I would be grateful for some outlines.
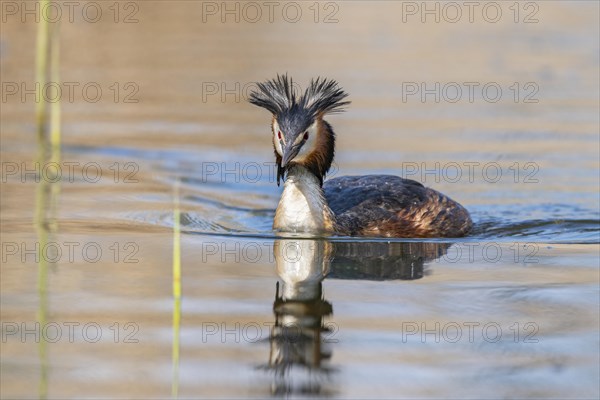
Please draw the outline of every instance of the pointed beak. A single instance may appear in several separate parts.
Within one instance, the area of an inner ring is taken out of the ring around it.
[[[292,143],[288,143],[283,149],[283,153],[281,167],[285,167],[287,165],[295,158],[299,151],[300,147],[300,145],[295,145]]]

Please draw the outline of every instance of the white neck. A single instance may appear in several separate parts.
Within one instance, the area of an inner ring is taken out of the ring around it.
[[[331,262],[332,244],[328,241],[323,240],[287,239],[280,239],[274,241],[274,252],[277,269],[278,274],[283,281],[283,298],[287,300],[296,300],[305,301],[318,299],[321,295],[321,288],[320,284],[329,271]]]
[[[284,185],[284,189],[277,208],[273,225],[274,230],[289,232],[303,232],[317,234],[333,232],[334,219],[332,211],[327,204],[318,178],[304,167],[297,165],[293,165],[289,170]]]

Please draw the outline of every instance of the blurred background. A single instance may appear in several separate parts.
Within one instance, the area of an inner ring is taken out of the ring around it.
[[[598,270],[600,162],[599,125],[599,2],[578,1],[453,2],[369,1],[299,2],[124,1],[110,2],[2,2],[0,53],[2,92],[0,132],[2,163],[2,295],[2,398],[112,397],[117,398],[315,396],[396,398],[401,397],[598,397]],[[343,239],[318,242],[314,263],[324,270],[309,276],[315,301],[324,297],[334,306],[312,303],[309,315],[332,325],[336,340],[327,356],[280,364],[299,348],[278,348],[277,331],[266,328],[290,311],[276,300],[275,282],[295,286],[272,254],[276,241],[270,227],[280,191],[275,182],[269,114],[245,101],[256,82],[274,78],[279,73],[289,73],[301,91],[318,75],[334,79],[351,95],[347,112],[328,117],[337,134],[336,160],[331,175],[390,173],[418,180],[451,196],[469,209],[477,226],[471,236],[460,241],[425,243],[381,243]],[[443,340],[420,336],[422,323],[460,324],[470,321],[499,324],[504,340]],[[38,158],[50,134],[38,136],[36,108],[41,104],[60,109],[60,157]],[[58,66],[45,83],[38,80],[40,27],[48,25]],[[173,302],[173,230],[181,221],[182,303]],[[242,325],[256,323],[264,330],[260,340],[244,340]],[[327,263],[330,244],[344,257],[337,269]],[[96,342],[84,333],[86,323],[101,334]],[[370,250],[378,266],[361,261]],[[58,323],[62,337],[48,341],[56,327]],[[418,328],[411,342],[402,332]],[[522,338],[535,330],[535,344]],[[72,341],[66,323],[75,323]],[[332,365],[324,373],[321,358]]]

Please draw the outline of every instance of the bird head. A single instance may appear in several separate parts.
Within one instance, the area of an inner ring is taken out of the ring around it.
[[[335,136],[331,127],[322,117],[329,113],[340,112],[350,102],[342,100],[349,95],[343,91],[334,80],[330,80],[319,78],[312,80],[309,86],[303,94],[298,96],[293,85],[292,79],[284,75],[278,75],[277,78],[263,83],[257,83],[257,89],[250,94],[249,101],[253,104],[266,109],[273,114],[272,127],[273,143],[278,169],[277,184],[284,176],[286,171],[295,164],[302,165],[318,177],[321,182],[329,169],[333,160]]]

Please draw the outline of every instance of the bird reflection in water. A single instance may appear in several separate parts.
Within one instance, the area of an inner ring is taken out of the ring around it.
[[[278,239],[273,246],[277,272],[283,284],[277,282],[273,309],[275,321],[270,333],[270,351],[268,364],[263,367],[274,374],[271,389],[272,395],[287,395],[291,394],[329,396],[335,394],[331,384],[335,369],[329,365],[332,355],[332,347],[338,340],[334,337],[338,327],[334,322],[324,320],[334,314],[332,304],[325,299],[322,285],[323,279],[388,280],[413,280],[423,278],[426,263],[444,255],[451,244],[445,243],[401,242],[332,242],[324,240],[298,239]]]

